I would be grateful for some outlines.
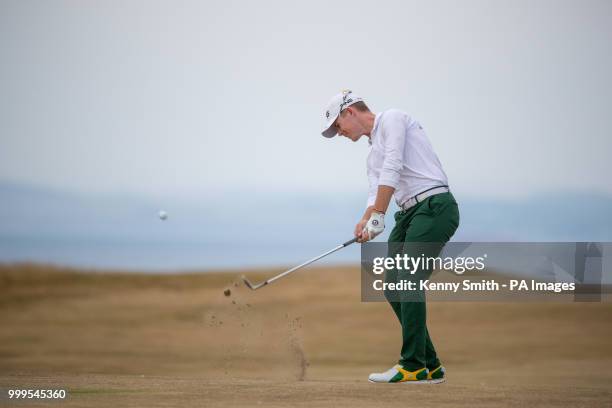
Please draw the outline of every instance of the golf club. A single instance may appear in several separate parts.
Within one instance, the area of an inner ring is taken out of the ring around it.
[[[252,284],[243,274],[242,278],[246,286],[252,290],[256,290],[273,282],[285,276],[310,264],[328,255],[352,244],[356,242],[358,238],[354,238],[316,257],[301,264],[286,271],[264,281],[258,284]]]

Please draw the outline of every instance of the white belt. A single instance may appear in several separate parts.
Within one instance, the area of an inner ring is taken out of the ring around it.
[[[441,187],[436,187],[425,191],[416,195],[409,199],[399,206],[403,211],[407,210],[431,196],[438,194],[445,193],[450,191],[447,186],[439,186]]]

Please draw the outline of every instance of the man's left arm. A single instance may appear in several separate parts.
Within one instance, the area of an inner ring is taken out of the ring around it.
[[[383,185],[378,185],[377,194],[375,204],[367,209],[363,222],[367,219],[363,231],[359,237],[358,242],[362,243],[374,238],[377,235],[381,233],[384,229],[384,217],[395,189],[394,187]]]
[[[372,214],[365,229],[365,237],[364,241],[371,239],[382,232],[384,228],[384,214],[387,210],[391,199],[399,182],[400,176],[400,172],[403,166],[404,157],[404,150],[406,134],[406,125],[400,112],[394,112],[387,115],[382,125],[382,134],[384,146],[384,158],[380,174],[376,198],[373,208]]]
[[[378,187],[375,204],[374,205],[373,211],[379,212],[385,214],[388,208],[391,199],[395,191],[395,187],[384,185],[379,185]]]

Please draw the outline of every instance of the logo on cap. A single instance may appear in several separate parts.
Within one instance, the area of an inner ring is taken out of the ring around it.
[[[327,119],[329,118],[330,114],[329,110],[327,111],[326,111],[325,115]]]
[[[341,103],[339,108],[340,112],[342,112],[345,106],[353,102],[353,99],[349,97],[349,93],[350,94],[353,92],[349,90],[345,90],[347,91],[343,91],[343,98],[342,103]]]

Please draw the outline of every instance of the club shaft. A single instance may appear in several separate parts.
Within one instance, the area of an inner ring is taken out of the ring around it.
[[[337,251],[357,241],[355,237],[354,239],[348,241],[324,253],[301,264],[282,273],[267,280],[266,285],[289,274],[310,264]]]

